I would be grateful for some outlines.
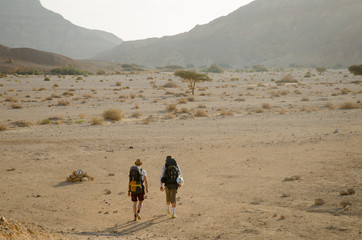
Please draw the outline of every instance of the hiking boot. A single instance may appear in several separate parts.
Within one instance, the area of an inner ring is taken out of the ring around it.
[[[178,217],[174,214],[172,214],[172,218],[176,218]]]
[[[137,216],[138,220],[141,220],[142,219],[140,215],[138,213]]]
[[[135,216],[134,219],[134,221],[137,221],[137,216]]]
[[[166,210],[168,215],[172,213],[171,212],[170,210]]]

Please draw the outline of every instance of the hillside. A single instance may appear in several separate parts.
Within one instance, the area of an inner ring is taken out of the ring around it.
[[[23,47],[32,48],[40,50],[52,52],[78,59],[82,59],[89,58],[97,53],[105,51],[114,47],[122,43],[122,40],[110,33],[96,30],[91,30],[77,26],[68,21],[58,14],[44,8],[41,4],[39,0],[0,0],[0,44],[8,46],[12,48],[19,48]]]
[[[1,45],[0,46],[0,72],[8,73],[23,72],[47,72],[54,68],[61,67],[69,66],[73,66],[78,69],[92,73],[96,73],[99,69],[107,72],[111,72],[120,71],[124,70],[120,64],[106,62],[85,60],[76,60],[57,54],[49,52],[41,51],[29,48],[11,48]]]
[[[97,59],[120,62],[132,62],[152,67],[174,64],[180,65],[193,64],[197,66],[222,63],[237,67],[251,66],[255,64],[264,64],[268,66],[287,66],[291,64],[310,66],[347,66],[355,63],[362,62],[362,15],[362,0],[348,0],[344,1],[332,0],[256,0],[253,2],[240,8],[227,16],[221,17],[205,25],[199,25],[188,32],[169,37],[126,42],[109,51],[98,55]]]

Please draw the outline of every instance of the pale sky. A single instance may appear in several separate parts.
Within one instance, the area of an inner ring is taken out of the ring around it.
[[[60,14],[66,19],[79,26],[94,29],[102,30],[113,33],[125,41],[155,37],[169,36],[189,31],[197,24],[205,24],[221,16],[227,15],[240,7],[253,1],[254,0],[40,0],[44,7]]]

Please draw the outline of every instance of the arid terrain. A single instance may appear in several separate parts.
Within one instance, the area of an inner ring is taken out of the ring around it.
[[[228,72],[221,74],[208,74],[214,81],[196,84],[195,95],[191,95],[187,83],[169,73],[150,72],[141,74],[88,76],[22,76],[8,75],[0,79],[0,217],[0,239],[254,239],[362,239],[362,77],[353,75],[345,70],[328,70],[321,75],[313,69],[295,69],[262,73]],[[177,219],[172,219],[165,211],[165,196],[159,189],[159,177],[167,154],[172,156],[179,162],[186,183],[178,192]],[[133,222],[132,202],[127,195],[128,171],[138,157],[144,161],[143,167],[148,173],[150,191],[142,209],[142,220]],[[64,181],[72,172],[79,169],[84,171],[95,180],[72,183]],[[121,110],[123,116],[120,121],[103,120],[102,114],[109,109]]]

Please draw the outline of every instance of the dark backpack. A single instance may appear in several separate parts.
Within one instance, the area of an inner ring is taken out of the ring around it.
[[[175,159],[169,159],[166,161],[165,168],[166,168],[165,170],[163,182],[165,183],[166,187],[171,188],[177,188],[178,185],[176,179],[178,178],[179,174],[179,170]]]
[[[143,190],[142,171],[143,170],[136,166],[132,166],[130,169],[129,175],[129,179],[130,183],[129,190],[133,193],[142,193],[143,191]]]

